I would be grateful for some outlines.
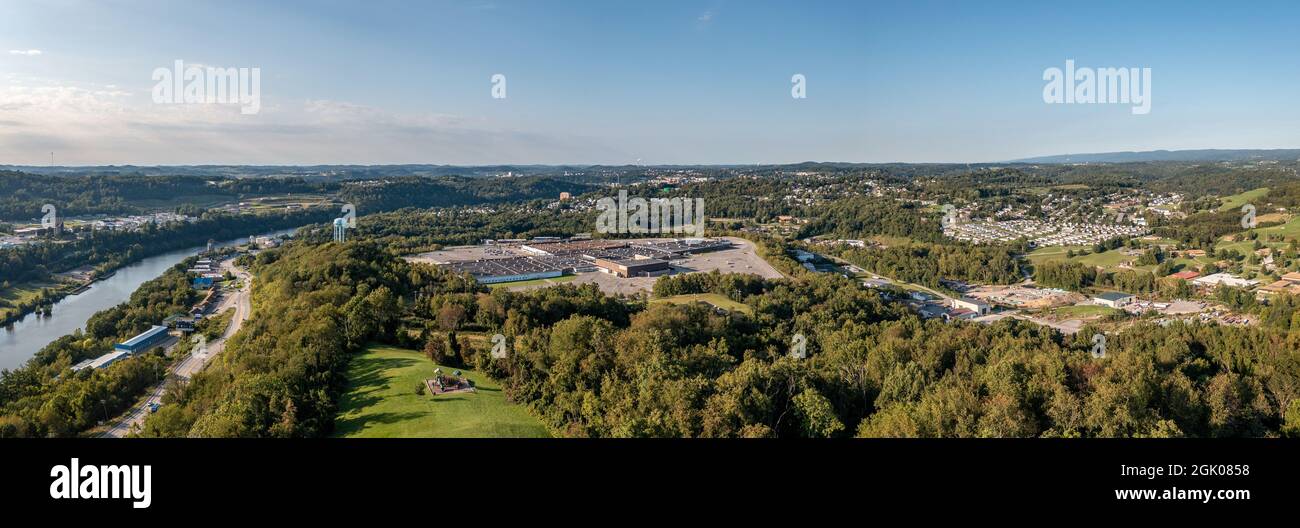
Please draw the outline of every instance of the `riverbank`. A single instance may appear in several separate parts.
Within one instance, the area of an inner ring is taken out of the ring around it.
[[[68,295],[80,293],[89,287],[90,282],[80,283],[75,283],[68,281],[39,280],[13,284],[6,288],[0,288],[0,327],[9,326],[29,314],[42,312]]]
[[[102,276],[81,293],[66,296],[54,304],[53,313],[47,317],[29,313],[0,330],[0,369],[16,369],[49,344],[84,327],[95,314],[127,301],[142,284],[159,276],[178,263],[199,253],[206,246],[196,246],[141,259]],[[217,244],[219,248],[246,244],[248,239],[244,236]],[[271,237],[294,233],[296,228],[270,231]]]

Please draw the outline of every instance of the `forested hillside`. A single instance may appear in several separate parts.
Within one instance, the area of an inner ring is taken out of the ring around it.
[[[1088,351],[1091,343],[1011,319],[992,325],[923,321],[872,291],[830,274],[808,274],[780,282],[711,273],[662,278],[656,288],[658,294],[718,292],[753,307],[753,314],[722,312],[704,305],[673,305],[607,297],[591,286],[561,285],[529,292],[487,291],[467,279],[396,259],[367,242],[301,244],[257,257],[256,316],[221,358],[150,420],[145,434],[167,436],[316,436],[328,433],[347,360],[368,340],[419,347],[412,335],[431,340],[424,348],[441,363],[478,367],[502,381],[511,400],[526,406],[556,434],[571,436],[923,437],[1272,436],[1300,434],[1300,332],[1279,326],[1139,325],[1111,338],[1107,357],[1095,360]],[[510,353],[505,360],[490,359],[482,347],[455,337],[456,332],[500,332],[510,337]],[[788,353],[796,333],[807,337],[807,358],[799,359]],[[1294,321],[1292,313],[1274,315],[1277,320]]]

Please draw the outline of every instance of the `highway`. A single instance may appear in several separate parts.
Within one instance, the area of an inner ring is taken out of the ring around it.
[[[98,437],[105,438],[124,438],[142,424],[149,411],[149,405],[156,403],[161,404],[161,399],[167,382],[172,379],[187,380],[206,366],[212,358],[223,351],[226,341],[237,332],[251,315],[251,300],[252,276],[242,269],[234,266],[232,259],[221,262],[222,269],[233,273],[242,284],[241,288],[232,295],[226,296],[213,313],[218,314],[232,308],[236,311],[227,329],[220,338],[207,344],[206,352],[193,351],[183,359],[170,367],[167,377],[152,388],[148,398],[117,419],[116,423]]]

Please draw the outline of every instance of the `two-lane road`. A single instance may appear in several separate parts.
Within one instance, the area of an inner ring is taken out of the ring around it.
[[[225,260],[221,265],[223,269],[232,272],[242,284],[241,288],[232,295],[227,296],[213,313],[221,313],[230,308],[235,310],[232,320],[223,334],[219,339],[207,344],[206,351],[195,350],[170,368],[167,377],[152,388],[149,397],[144,401],[119,418],[117,422],[99,437],[123,438],[142,423],[149,412],[149,407],[153,404],[161,404],[161,400],[167,381],[171,379],[187,380],[203,369],[214,356],[224,351],[226,341],[241,329],[243,324],[251,315],[251,300],[252,276],[242,269],[235,267],[232,260]]]

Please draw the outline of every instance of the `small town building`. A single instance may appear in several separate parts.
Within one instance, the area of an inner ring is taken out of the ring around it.
[[[973,319],[978,315],[973,310],[962,308],[955,308],[947,311],[943,316],[946,321],[963,320],[968,320]]]

